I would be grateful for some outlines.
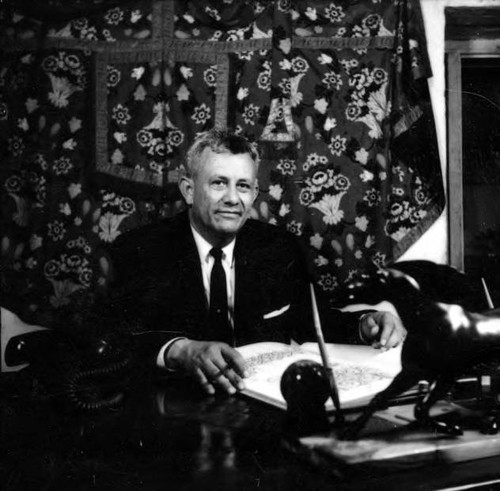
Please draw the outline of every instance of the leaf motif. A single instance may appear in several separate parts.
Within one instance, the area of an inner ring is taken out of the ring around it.
[[[101,209],[99,208],[97,208],[94,212],[92,216],[92,219],[94,223],[98,221],[101,215]]]
[[[332,248],[334,249],[336,253],[340,256],[342,255],[343,249],[340,243],[336,240],[332,240],[331,243]]]
[[[387,161],[384,155],[382,154],[377,154],[376,156],[376,160],[379,165],[383,168],[386,169],[387,167]]]
[[[28,207],[27,203],[25,199],[19,196],[12,193],[9,194],[15,202],[16,206],[16,210],[12,216],[13,221],[20,227],[26,227],[28,223],[28,213],[27,211]]]
[[[19,258],[21,255],[24,249],[24,244],[21,243],[17,245],[14,252],[14,256],[15,258]]]
[[[137,79],[135,80],[139,80],[143,75],[145,71],[145,68],[141,66],[133,69],[132,72],[131,77]]]
[[[347,247],[351,250],[353,250],[355,246],[355,243],[353,234],[349,233],[348,233],[345,240]]]
[[[172,85],[172,76],[169,68],[166,68],[164,71],[163,80],[164,78],[164,83],[168,86]]]
[[[76,291],[82,289],[82,286],[77,284],[73,282],[68,279],[62,280],[56,280],[50,279],[49,281],[52,283],[54,291],[54,295],[50,297],[50,302],[53,306],[57,308],[69,304],[69,296]]]
[[[45,116],[41,116],[39,119],[38,124],[39,131],[41,131],[45,128],[46,124],[46,120]]]
[[[84,200],[83,204],[82,205],[82,215],[85,216],[90,210],[91,205],[89,200]]]
[[[161,80],[161,76],[160,71],[157,67],[154,71],[151,83],[154,87],[159,86]]]
[[[139,84],[134,92],[134,100],[138,101],[142,101],[145,100],[147,93],[147,92],[145,88],[142,84]]]
[[[120,234],[119,227],[126,215],[116,215],[110,212],[106,212],[100,219],[99,224],[99,237],[105,242],[113,242]]]
[[[315,208],[319,210],[324,214],[323,219],[324,222],[329,225],[336,225],[342,220],[344,215],[344,211],[339,209],[340,207],[340,202],[345,192],[342,192],[335,195],[324,195],[319,202],[312,203],[309,207]]]
[[[62,126],[58,123],[54,123],[56,124],[53,124],[50,130],[50,134],[51,136],[55,136],[60,131],[61,127]]]
[[[101,257],[99,261],[100,266],[101,270],[105,276],[107,276],[109,272],[109,263],[106,257]]]
[[[260,203],[260,213],[262,217],[263,218],[267,220],[269,216],[269,207],[267,202],[264,201]]]
[[[314,125],[312,117],[308,115],[305,119],[305,126],[307,131],[312,134],[314,131]]]

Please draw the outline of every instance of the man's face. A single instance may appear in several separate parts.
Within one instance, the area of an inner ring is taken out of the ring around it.
[[[225,245],[233,239],[246,221],[258,192],[256,166],[249,154],[215,153],[207,147],[201,155],[201,163],[196,174],[193,179],[187,179],[181,189],[188,205],[191,205],[190,215],[192,223],[198,232],[209,242],[213,245]]]

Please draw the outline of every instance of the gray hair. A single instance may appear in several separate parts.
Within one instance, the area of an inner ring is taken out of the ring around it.
[[[244,137],[228,131],[229,130],[212,129],[205,132],[198,134],[195,140],[187,152],[185,173],[189,177],[194,177],[201,162],[200,159],[201,155],[207,147],[214,153],[229,153],[234,155],[248,153],[255,164],[257,171],[259,164],[259,156],[256,144],[248,140]]]

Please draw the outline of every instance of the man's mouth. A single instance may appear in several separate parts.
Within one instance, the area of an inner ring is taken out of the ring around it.
[[[233,210],[220,210],[216,212],[218,213],[217,214],[224,216],[233,217],[237,217],[241,216],[241,212]]]

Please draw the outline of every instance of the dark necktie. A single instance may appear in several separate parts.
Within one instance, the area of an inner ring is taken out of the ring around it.
[[[227,291],[226,276],[222,263],[222,250],[219,248],[214,248],[209,252],[214,258],[214,264],[211,272],[210,285],[210,322],[213,333],[216,335],[218,340],[233,344],[232,335],[232,330],[229,323],[228,316]]]

